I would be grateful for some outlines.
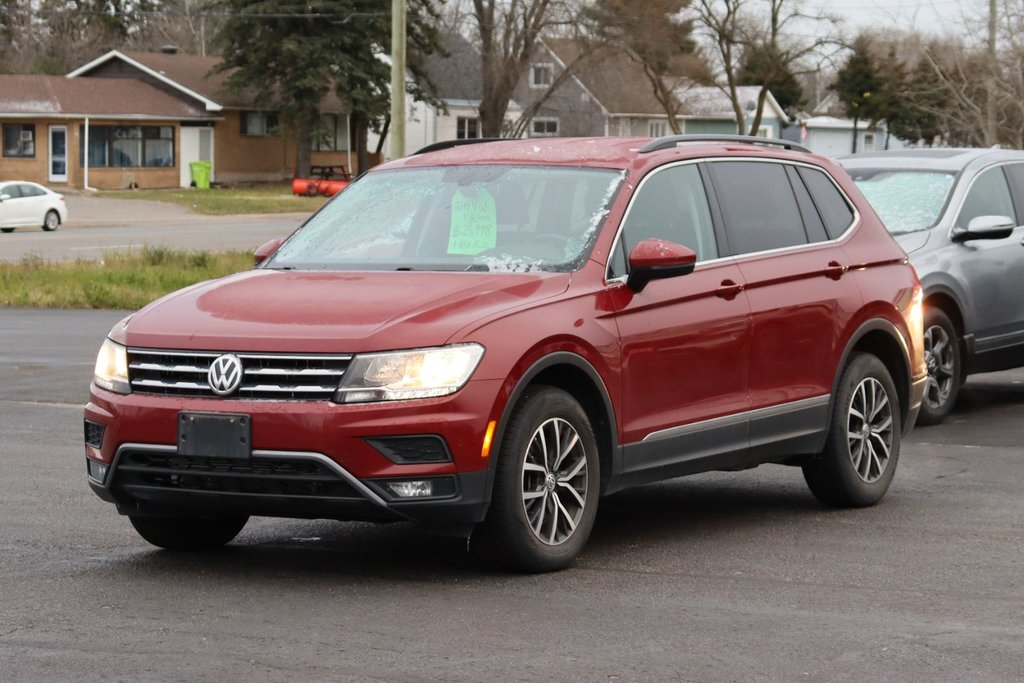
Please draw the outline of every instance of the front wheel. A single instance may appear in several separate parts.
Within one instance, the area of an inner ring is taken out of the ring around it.
[[[959,337],[955,328],[948,316],[940,309],[930,307],[926,312],[924,322],[924,353],[928,373],[922,403],[916,424],[924,426],[939,424],[949,415],[954,405],[963,380],[960,353]]]
[[[505,434],[498,460],[491,506],[487,518],[475,535],[475,543],[487,560],[514,571],[543,572],[561,569],[572,563],[587,541],[595,520],[600,486],[600,468],[596,440],[588,417],[578,402],[567,392],[553,387],[539,386],[528,389],[514,410]]]
[[[0,228],[0,232],[6,233],[10,233],[14,231],[16,229],[12,227],[3,227],[5,228]]]
[[[153,545],[170,550],[208,550],[223,546],[235,538],[248,521],[248,516],[236,516],[209,518],[187,517],[154,517],[131,515],[128,519],[141,537]]]
[[[60,226],[60,218],[56,211],[50,210],[46,214],[42,228],[45,231],[54,231]]]
[[[842,376],[834,402],[830,430],[823,451],[803,466],[803,474],[812,493],[825,504],[836,507],[861,507],[873,505],[882,499],[890,486],[898,461],[901,437],[900,407],[895,386],[885,365],[876,356],[856,352],[851,357]]]

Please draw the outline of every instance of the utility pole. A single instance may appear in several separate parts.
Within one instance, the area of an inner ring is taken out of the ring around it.
[[[985,146],[990,147],[998,143],[996,124],[996,72],[998,68],[996,48],[997,30],[997,0],[990,0],[989,5],[987,50],[988,54],[988,73],[986,79],[986,107],[983,133]]]
[[[405,155],[405,124],[406,118],[405,107],[406,35],[406,0],[392,0],[391,93],[391,108],[389,129],[391,137],[391,152],[392,158],[399,158]]]

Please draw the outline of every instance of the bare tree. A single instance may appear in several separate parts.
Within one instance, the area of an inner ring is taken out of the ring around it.
[[[768,17],[758,15],[751,0],[698,0],[694,7],[698,27],[709,41],[717,60],[719,87],[729,96],[736,119],[738,132],[754,134],[760,126],[768,93],[774,82],[811,69],[803,63],[813,56],[820,57],[839,48],[835,34],[836,20],[828,15],[809,15],[801,10],[801,0],[767,0]],[[756,49],[772,58],[768,60],[761,60],[761,82],[755,110],[748,127],[744,104],[738,95],[738,72],[747,52]],[[815,30],[802,29],[791,33],[788,29],[799,21],[810,27],[818,24]],[[804,37],[809,33],[817,34],[811,37]]]
[[[572,24],[571,18],[575,13],[575,4],[567,0],[472,0],[472,15],[479,41],[483,90],[479,110],[482,135],[486,137],[499,136],[502,132],[507,109],[517,84],[529,67],[542,35],[549,31],[558,31]]]

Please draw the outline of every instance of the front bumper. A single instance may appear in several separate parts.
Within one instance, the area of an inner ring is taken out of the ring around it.
[[[471,382],[455,395],[439,399],[386,403],[342,405],[308,401],[274,402],[165,397],[145,394],[118,395],[94,386],[85,413],[86,421],[103,426],[100,445],[85,445],[88,459],[108,466],[101,481],[89,475],[89,484],[100,498],[116,504],[121,514],[156,515],[192,515],[239,514],[286,517],[382,521],[413,520],[433,530],[464,535],[485,516],[489,500],[488,475],[489,459],[480,452],[490,413],[499,411],[496,402],[501,382]],[[184,411],[245,414],[252,417],[252,455],[247,459],[190,457],[177,453],[178,415]],[[441,436],[451,457],[444,462],[396,464],[366,439],[425,434]],[[401,498],[387,486],[388,482],[431,480],[435,493],[429,497]]]

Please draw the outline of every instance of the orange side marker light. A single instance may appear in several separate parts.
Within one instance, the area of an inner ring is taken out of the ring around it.
[[[494,433],[496,426],[496,421],[489,421],[484,437],[481,453],[481,458],[485,459],[489,457],[491,447]]]

